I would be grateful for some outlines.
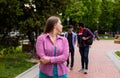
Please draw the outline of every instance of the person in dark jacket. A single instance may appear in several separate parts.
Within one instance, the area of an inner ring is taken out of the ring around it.
[[[84,27],[84,23],[80,22],[79,24],[78,22],[78,28],[79,30],[77,34],[78,44],[79,50],[81,57],[81,64],[82,68],[78,71],[80,72],[81,71],[85,73],[83,74],[87,74],[88,72],[88,64],[89,60],[88,56],[89,52],[89,48],[90,44],[89,45],[88,40],[91,39],[92,40],[94,36],[92,32],[91,33],[90,29]]]
[[[98,34],[98,30],[95,30],[94,33],[94,40],[97,39],[95,40],[100,40]]]
[[[67,38],[69,45],[69,54],[71,54],[71,61],[70,70],[72,70],[74,65],[74,58],[75,46],[77,38],[76,32],[75,34],[73,31],[73,25],[69,25],[68,30],[67,34],[66,32],[65,35],[66,39]],[[67,66],[69,66],[69,57],[67,61]]]

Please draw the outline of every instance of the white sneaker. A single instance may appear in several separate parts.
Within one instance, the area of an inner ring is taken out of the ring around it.
[[[79,72],[84,72],[84,69],[83,68],[78,71]]]
[[[88,73],[88,69],[84,69],[84,74],[87,74]]]

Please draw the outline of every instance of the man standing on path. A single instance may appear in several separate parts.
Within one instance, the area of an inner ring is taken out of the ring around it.
[[[73,31],[73,26],[71,24],[68,28],[68,31],[65,35],[65,36],[68,40],[69,46],[69,52],[71,55],[71,61],[70,70],[72,70],[74,65],[74,54],[75,48],[74,48],[76,43],[77,37],[77,36]],[[69,57],[67,61],[67,66],[69,66]]]
[[[78,39],[78,44],[79,50],[81,57],[81,64],[82,68],[78,71],[80,72],[81,71],[85,73],[83,74],[87,74],[88,72],[88,64],[89,60],[88,57],[89,51],[89,47],[90,43],[89,45],[88,41],[93,39],[94,35],[93,34],[90,30],[91,29],[85,28],[84,27],[84,23],[80,22],[79,24],[78,22],[78,27],[79,29],[77,37]]]

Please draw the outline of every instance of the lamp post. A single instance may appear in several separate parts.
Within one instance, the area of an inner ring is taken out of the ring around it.
[[[97,21],[97,31],[99,27],[99,21]]]
[[[70,18],[68,16],[67,20],[67,24],[69,27],[69,22]]]
[[[109,24],[108,23],[106,24],[107,28],[108,34],[110,34],[109,28]]]
[[[108,33],[109,31],[108,23],[106,25],[107,27]]]

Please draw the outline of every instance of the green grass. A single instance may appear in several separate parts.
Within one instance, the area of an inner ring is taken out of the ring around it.
[[[116,51],[115,54],[120,57],[120,51]]]
[[[34,65],[36,63],[27,62],[26,59],[30,57],[30,55],[23,53],[17,53],[19,54],[14,54],[7,56],[3,56],[5,57],[0,56],[0,78],[14,78],[18,75],[26,70]]]
[[[114,39],[116,40],[120,40],[120,38],[116,38],[118,39]]]
[[[109,38],[100,38],[100,40],[112,40],[116,39],[111,37]]]

